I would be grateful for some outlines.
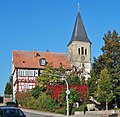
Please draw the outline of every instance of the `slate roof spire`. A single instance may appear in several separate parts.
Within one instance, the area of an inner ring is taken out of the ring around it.
[[[78,5],[78,13],[76,18],[76,22],[75,23],[74,28],[70,42],[69,41],[68,47],[69,45],[70,44],[74,41],[79,41],[86,42],[90,42],[91,43],[89,39],[88,38],[87,33],[86,35],[86,31],[84,27],[80,13],[79,4]]]

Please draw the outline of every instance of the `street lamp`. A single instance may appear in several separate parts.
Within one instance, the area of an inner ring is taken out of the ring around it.
[[[50,76],[54,76],[59,77],[63,80],[65,81],[67,87],[66,94],[67,107],[67,116],[69,116],[69,101],[68,96],[70,93],[70,92],[67,80],[66,80],[65,76],[63,76],[55,74],[50,74],[42,73],[42,74]]]
[[[64,76],[60,77],[63,79],[61,80],[64,80],[66,84],[67,88],[66,92],[67,96],[66,94],[67,107],[67,116],[69,116],[69,101],[68,96],[70,93],[69,86],[68,88],[68,83],[65,77]]]

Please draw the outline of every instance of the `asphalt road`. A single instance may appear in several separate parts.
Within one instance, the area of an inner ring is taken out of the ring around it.
[[[52,113],[46,112],[42,112],[34,110],[24,109],[22,109],[23,111],[27,116],[25,117],[68,117],[65,115]],[[116,117],[120,117],[119,114],[120,116],[120,113],[118,113],[118,116],[116,114],[112,113],[110,112],[112,111],[108,111],[106,114],[106,111],[101,112],[103,111],[98,112],[100,111],[91,112],[93,111],[89,112],[89,111],[84,115],[72,115],[69,117],[108,117],[109,114],[109,117]]]
[[[45,115],[32,113],[28,112],[24,112],[26,115],[26,117],[54,117],[50,115]]]

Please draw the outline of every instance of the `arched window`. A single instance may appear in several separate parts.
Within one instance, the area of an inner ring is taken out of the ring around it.
[[[78,53],[80,56],[80,48],[78,48]]]
[[[87,55],[87,49],[85,49],[85,55]]]
[[[81,47],[81,54],[84,55],[84,47]]]

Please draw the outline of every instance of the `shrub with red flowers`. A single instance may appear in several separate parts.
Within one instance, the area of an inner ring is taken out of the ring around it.
[[[55,99],[53,100],[58,100],[60,98],[60,94],[61,94],[65,87],[65,86],[58,84],[54,85],[48,85],[47,88],[51,93],[50,94],[51,97]]]
[[[84,102],[87,100],[88,96],[88,90],[89,92],[88,87],[87,85],[72,85],[71,88],[74,88],[80,95],[80,99],[83,103]]]
[[[60,98],[60,94],[66,91],[66,86],[58,84],[54,85],[48,85],[47,88],[50,93],[50,95],[53,99],[54,97],[54,100],[59,100]],[[88,86],[84,85],[71,85],[69,86],[70,90],[72,89],[76,90],[77,94],[78,92],[80,97],[78,98],[83,102],[85,102],[87,100],[88,94]]]

